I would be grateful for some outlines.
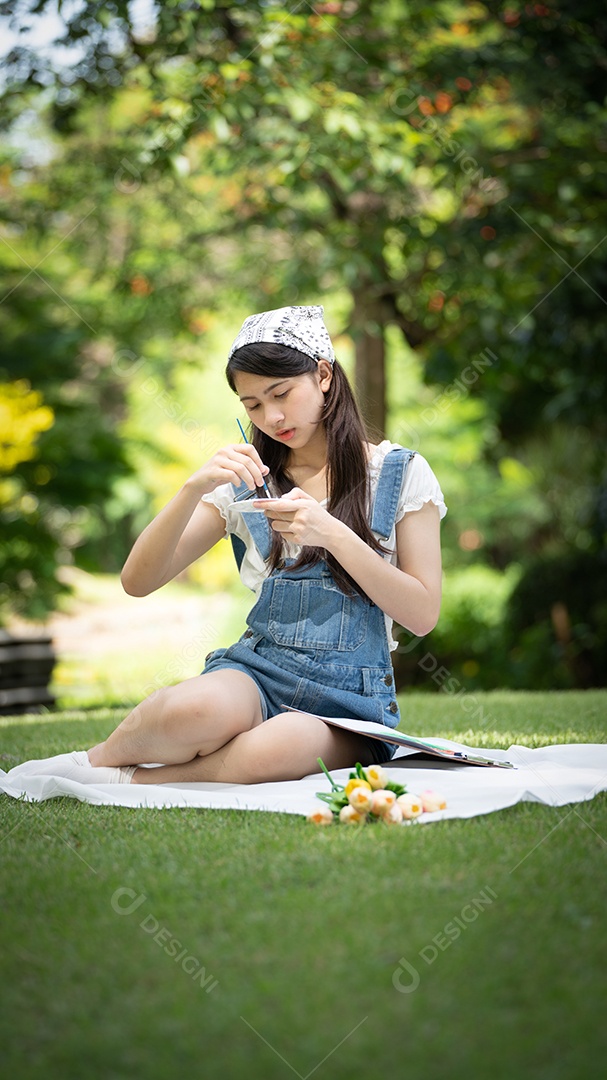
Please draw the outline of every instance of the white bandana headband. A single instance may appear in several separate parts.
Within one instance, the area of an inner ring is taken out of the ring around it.
[[[333,366],[335,355],[329,335],[323,320],[324,308],[319,306],[290,306],[252,315],[245,320],[230,350],[228,360],[239,349],[246,345],[263,342],[281,344],[300,351],[316,361],[321,358],[327,359]]]

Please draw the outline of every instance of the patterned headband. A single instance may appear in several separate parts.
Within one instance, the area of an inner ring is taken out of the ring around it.
[[[228,360],[243,346],[258,342],[278,343],[300,351],[316,361],[321,358],[328,360],[333,367],[335,355],[328,332],[323,320],[324,308],[319,306],[290,306],[252,315],[245,320],[230,350]]]

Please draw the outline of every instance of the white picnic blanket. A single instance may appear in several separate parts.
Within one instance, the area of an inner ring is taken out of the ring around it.
[[[422,815],[418,822],[428,822],[450,818],[466,818],[498,811],[522,801],[529,801],[558,806],[590,800],[599,792],[607,789],[607,744],[565,744],[531,749],[513,744],[507,751],[478,749],[478,753],[497,761],[508,760],[517,767],[513,769],[470,766],[412,756],[409,751],[400,749],[385,769],[392,778],[406,785],[409,792],[418,794],[429,787],[438,791],[447,799],[447,809]],[[321,805],[314,793],[329,790],[328,779],[320,772],[295,781],[254,784],[192,783],[152,785],[106,784],[86,785],[62,778],[29,775],[20,779],[0,770],[0,790],[9,796],[37,802],[63,795],[99,805],[112,805],[136,808],[157,807],[187,807],[268,811],[304,815]],[[350,769],[333,772],[335,782],[346,783]],[[458,746],[446,739],[432,738],[433,742],[446,746]]]

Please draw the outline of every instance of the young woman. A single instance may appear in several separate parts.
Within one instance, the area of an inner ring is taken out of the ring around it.
[[[248,317],[232,346],[225,375],[252,422],[252,442],[223,447],[195,473],[138,538],[123,568],[122,581],[129,595],[145,596],[171,580],[228,534],[231,538],[242,578],[257,596],[240,641],[209,654],[202,674],[154,693],[132,711],[106,740],[91,749],[21,766],[13,771],[50,772],[84,782],[172,783],[209,781],[247,783],[293,779],[318,771],[319,755],[330,769],[389,760],[395,750],[389,744],[333,727],[312,714],[352,717],[397,726],[399,719],[390,655],[392,619],[421,637],[434,628],[439,614],[441,587],[439,523],[446,510],[438,482],[424,458],[387,441],[370,444],[346,376],[336,359],[320,306],[283,308]],[[235,500],[262,488],[267,478],[281,501],[255,501],[261,513],[242,513]]]

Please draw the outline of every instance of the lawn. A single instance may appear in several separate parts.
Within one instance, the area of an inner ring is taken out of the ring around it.
[[[91,806],[63,798],[40,804],[24,804],[0,795],[2,879],[2,1013],[0,1039],[4,1075],[18,1080],[161,1079],[177,1076],[272,1080],[295,1076],[347,1080],[360,1076],[511,1080],[590,1080],[603,1075],[607,1043],[604,1006],[607,941],[604,922],[607,839],[607,797],[585,803],[554,809],[528,803],[486,817],[406,828],[318,829],[291,815],[201,810],[138,810]],[[401,694],[403,727],[415,734],[437,734],[484,746],[604,741],[607,692],[477,695],[486,721],[475,731],[460,704],[442,694]],[[121,713],[101,710],[0,720],[0,765],[5,769],[24,759],[93,744],[112,729]]]

